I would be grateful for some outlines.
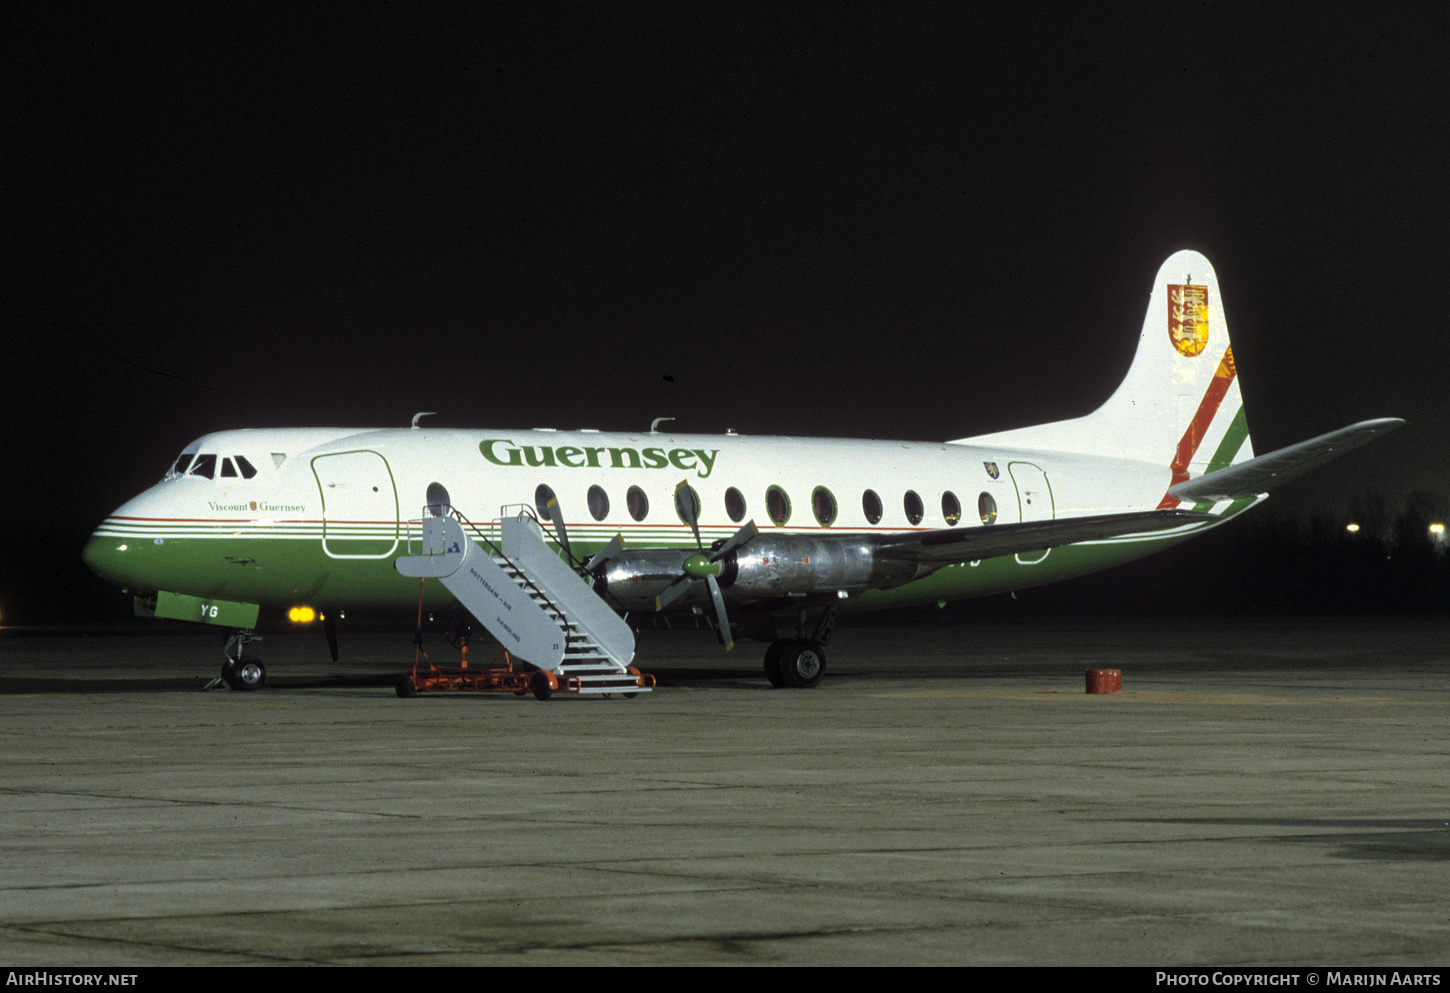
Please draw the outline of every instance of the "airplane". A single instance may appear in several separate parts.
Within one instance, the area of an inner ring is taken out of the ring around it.
[[[231,628],[221,678],[234,690],[264,686],[265,666],[246,649],[262,607],[316,604],[330,620],[339,609],[411,606],[432,612],[462,605],[535,673],[541,699],[571,670],[624,674],[634,655],[633,615],[687,611],[710,620],[727,649],[734,646],[731,623],[768,643],[763,670],[775,687],[809,688],[822,681],[828,639],[839,613],[954,601],[1056,582],[1129,562],[1217,527],[1263,501],[1272,489],[1405,423],[1396,417],[1364,421],[1267,454],[1254,455],[1216,273],[1203,254],[1180,250],[1155,275],[1136,354],[1117,390],[1094,412],[1072,419],[942,442],[680,434],[652,424],[649,431],[427,428],[367,429],[316,428],[223,430],[188,443],[161,481],[112,512],[90,537],[82,557],[95,574],[137,595],[137,612]],[[569,656],[575,641],[596,645],[590,661]],[[591,687],[600,693],[622,684],[599,676]]]

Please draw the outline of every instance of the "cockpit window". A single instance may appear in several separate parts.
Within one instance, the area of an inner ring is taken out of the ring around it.
[[[234,479],[238,477],[252,480],[257,474],[257,469],[246,457],[239,455],[220,457],[215,454],[198,454],[184,451],[166,474],[168,479],[186,475],[208,478]]]

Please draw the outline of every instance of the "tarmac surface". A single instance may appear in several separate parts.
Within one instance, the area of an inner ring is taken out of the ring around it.
[[[411,635],[343,634],[341,664],[330,663],[318,628],[279,632],[255,647],[273,684],[261,692],[199,691],[221,663],[216,633],[133,636],[0,630],[0,960],[8,966],[300,965],[815,965],[1442,966],[1450,963],[1449,622],[1381,619],[838,627],[823,684],[815,690],[770,689],[759,670],[763,646],[742,644],[726,657],[705,632],[643,633],[637,665],[660,678],[658,690],[631,700],[451,695],[398,699],[391,685],[413,659]],[[1122,693],[1086,695],[1084,669],[1121,668]],[[453,659],[440,637],[428,646],[440,664]]]

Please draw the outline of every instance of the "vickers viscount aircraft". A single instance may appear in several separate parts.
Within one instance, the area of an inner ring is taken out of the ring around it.
[[[1161,265],[1133,362],[1120,386],[1098,410],[1076,419],[944,442],[861,440],[538,429],[399,429],[262,429],[217,431],[188,444],[161,482],[117,509],[95,532],[83,554],[92,571],[136,594],[139,612],[233,628],[222,676],[233,688],[256,688],[266,679],[260,661],[243,653],[262,606],[400,607],[419,602],[431,612],[463,604],[516,657],[545,673],[622,671],[634,656],[635,636],[620,617],[661,610],[702,614],[730,647],[731,623],[769,642],[764,672],[775,686],[814,687],[824,671],[824,647],[838,612],[950,601],[1040,585],[1117,565],[1182,541],[1239,515],[1281,484],[1403,423],[1394,418],[1365,421],[1271,453],[1254,456],[1216,274],[1202,254],[1183,250]]]

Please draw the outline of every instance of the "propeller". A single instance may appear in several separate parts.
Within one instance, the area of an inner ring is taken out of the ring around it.
[[[572,554],[563,518],[563,514],[556,496],[551,493],[546,505],[546,510],[558,538],[560,546],[571,563],[579,565]]]
[[[679,516],[689,524],[699,551],[686,557],[682,565],[684,572],[656,598],[657,610],[664,610],[687,593],[697,581],[703,580],[707,585],[718,622],[718,636],[728,652],[734,647],[722,594],[717,577],[723,569],[722,560],[759,533],[752,519],[711,554],[705,551],[698,526],[699,506],[698,496],[686,481],[681,481],[675,489],[675,505]]]
[[[584,561],[583,568],[587,575],[598,578],[609,561],[619,555],[626,548],[621,534],[617,533],[605,546]]]
[[[597,552],[582,561],[575,558],[568,537],[562,509],[556,496],[551,495],[546,504],[546,511],[558,539],[560,546],[568,560],[580,574],[597,579],[609,560],[619,555],[624,550],[624,543],[621,534],[617,534]]]

